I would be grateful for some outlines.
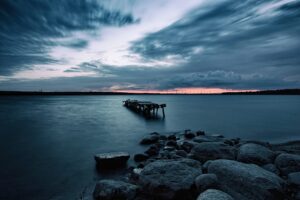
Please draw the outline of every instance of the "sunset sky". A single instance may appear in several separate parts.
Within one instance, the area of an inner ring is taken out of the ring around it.
[[[49,91],[130,91],[143,92],[152,91],[156,92],[203,93],[234,91],[296,88],[300,88],[300,0],[249,0],[245,1],[227,0],[115,0],[0,0],[0,90]]]

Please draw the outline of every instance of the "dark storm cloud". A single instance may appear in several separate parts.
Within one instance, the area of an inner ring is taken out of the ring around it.
[[[58,38],[62,38],[69,35],[73,31],[92,30],[104,25],[109,26],[121,26],[137,22],[131,14],[127,14],[116,10],[110,10],[101,5],[98,0],[57,0],[53,1],[35,0],[0,0],[0,55],[1,59],[0,64],[0,75],[8,75],[17,70],[37,64],[43,64],[56,61],[48,57],[46,53],[47,47],[59,44],[50,39]],[[74,43],[60,44],[75,48],[82,48],[87,45],[87,41],[78,41]]]
[[[300,81],[288,82],[284,81],[289,77],[300,73],[300,57],[298,56],[300,51],[300,42],[299,38],[300,32],[300,11],[299,7],[300,1],[296,1],[277,6],[278,1],[255,0],[243,1],[228,0],[226,1],[213,1],[207,5],[196,9],[177,22],[166,28],[158,32],[150,34],[144,38],[133,43],[131,50],[149,59],[162,59],[170,55],[178,55],[189,62],[178,68],[178,74],[163,83],[161,87],[211,87],[255,89],[261,89],[275,87],[279,85],[291,87],[300,86]],[[226,76],[232,73],[236,76]],[[224,73],[223,77],[219,72]],[[216,74],[220,75],[216,78]]]

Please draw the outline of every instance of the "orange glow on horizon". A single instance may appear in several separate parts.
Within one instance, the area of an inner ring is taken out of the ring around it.
[[[130,93],[143,94],[141,93],[153,94],[157,93],[162,94],[219,94],[229,92],[255,92],[259,90],[243,90],[231,89],[213,88],[174,88],[176,89],[164,90],[113,90],[113,92],[119,92]]]

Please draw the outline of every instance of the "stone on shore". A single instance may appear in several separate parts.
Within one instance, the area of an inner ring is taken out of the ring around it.
[[[293,186],[294,186],[300,189],[300,170],[299,172],[295,172],[288,174],[288,183]]]
[[[230,195],[226,193],[219,190],[213,189],[209,189],[199,195],[197,199],[198,200],[234,200]]]
[[[160,136],[156,134],[153,134],[144,138],[140,141],[140,144],[146,145],[151,144],[153,144],[159,141]]]
[[[208,161],[206,160],[225,159],[235,159],[236,149],[233,147],[229,145],[227,145],[221,142],[204,142],[194,146],[191,152],[194,156],[195,159],[200,161],[203,162]]]
[[[127,162],[130,157],[129,153],[125,152],[113,152],[109,153],[104,153],[95,155],[94,157],[98,166],[100,167],[115,168],[126,165]]]
[[[202,174],[201,168],[201,164],[197,161],[189,159],[181,159],[179,160],[158,160],[149,164],[145,166],[140,175],[139,180],[139,184],[142,188],[142,191],[147,195],[154,197],[154,199],[192,199],[196,196],[193,195],[192,188],[195,179],[198,175]]]
[[[208,167],[208,173],[214,173],[218,178],[221,189],[231,195],[233,198],[243,200],[264,200],[283,199],[283,195],[284,193],[283,188],[285,184],[284,180],[278,176],[254,164],[247,164],[235,161],[222,159],[213,161],[212,161]]]
[[[272,163],[275,157],[275,153],[269,149],[264,146],[257,144],[252,143],[248,143],[241,146],[238,151],[237,160],[241,162],[257,164],[258,165],[262,165]]]
[[[134,161],[139,162],[145,161],[150,158],[149,157],[149,156],[145,154],[135,154],[134,157]]]
[[[145,152],[145,154],[147,154],[149,156],[157,156],[158,155],[160,150],[158,146],[154,145],[150,146]]]
[[[283,175],[286,175],[293,172],[297,172],[300,171],[300,156],[298,155],[285,153],[281,153],[283,154],[278,155],[275,160],[275,164],[276,166],[280,171]]]
[[[277,175],[280,175],[280,172],[274,164],[267,164],[260,167],[264,168],[266,170],[271,172]]]
[[[99,200],[131,200],[135,198],[138,188],[137,186],[132,184],[121,181],[113,180],[100,180],[96,185],[93,194],[94,199]]]
[[[216,175],[214,174],[202,174],[197,177],[196,176],[195,183],[196,187],[198,192],[202,192],[208,189],[216,189],[218,186],[218,180]]]

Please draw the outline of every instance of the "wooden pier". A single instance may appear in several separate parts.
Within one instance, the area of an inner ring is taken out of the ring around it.
[[[159,104],[148,101],[143,101],[133,100],[127,99],[129,100],[123,101],[124,106],[136,112],[141,113],[147,117],[157,117],[158,115],[158,111],[161,107],[162,110],[163,118],[165,118],[165,114],[164,109],[166,106],[166,104]]]

